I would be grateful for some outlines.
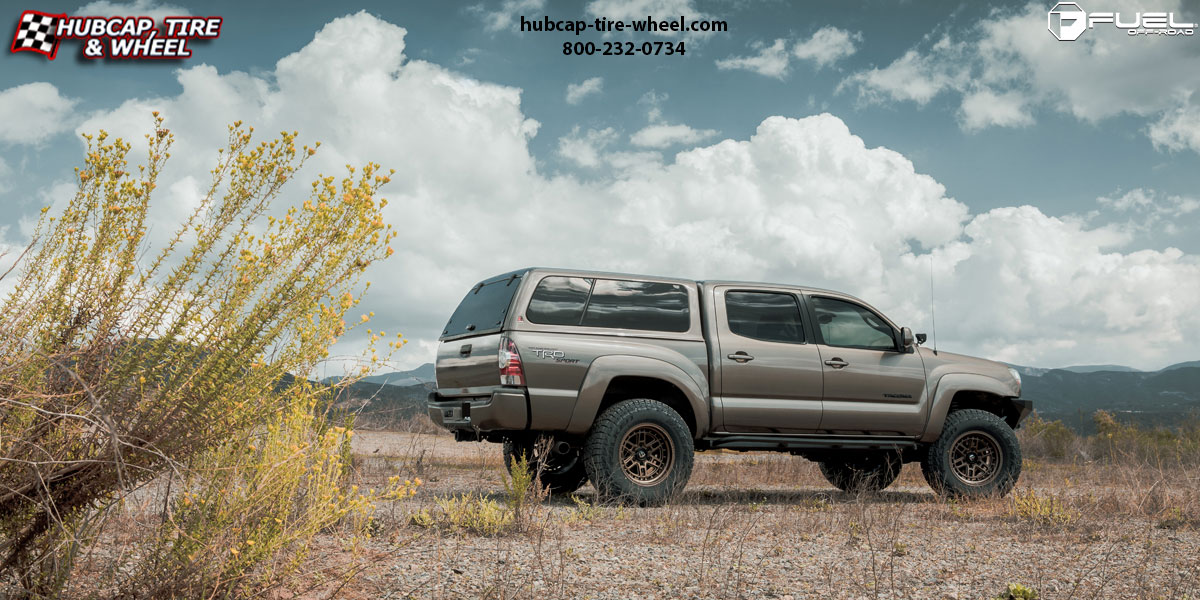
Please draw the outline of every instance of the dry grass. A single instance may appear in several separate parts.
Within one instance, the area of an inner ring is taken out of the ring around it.
[[[345,598],[954,598],[987,599],[1007,596],[1010,584],[1036,589],[1040,598],[1198,598],[1200,587],[1200,476],[1195,469],[1161,469],[1145,465],[1027,460],[1018,489],[1007,498],[967,502],[945,501],[929,491],[916,465],[907,465],[896,484],[879,494],[848,495],[830,487],[812,462],[781,454],[709,452],[698,455],[692,482],[676,502],[655,509],[598,504],[589,485],[572,497],[550,499],[523,508],[523,527],[497,532],[415,523],[412,515],[437,514],[451,499],[471,497],[511,510],[498,444],[458,444],[446,435],[361,432],[352,440],[358,484],[369,488],[393,476],[425,480],[417,496],[403,503],[379,505],[374,538],[364,548],[369,567],[336,593]],[[318,545],[312,569],[274,597],[320,598],[333,591],[330,578],[347,559],[336,544]],[[137,512],[153,515],[158,500],[152,495],[123,513],[133,527]]]
[[[488,444],[455,444],[448,436],[365,432],[354,439],[360,475],[365,481],[391,475],[420,476],[429,482],[374,544],[381,557],[374,568],[352,583],[350,593],[363,597],[430,598],[576,598],[689,597],[700,598],[1004,598],[1010,583],[1036,589],[1042,598],[1196,598],[1200,585],[1200,476],[1195,469],[1167,469],[1140,463],[1028,460],[1017,490],[1008,498],[959,503],[940,499],[928,489],[916,465],[907,465],[898,482],[881,494],[847,495],[828,486],[812,462],[782,454],[713,452],[700,453],[690,485],[676,502],[660,508],[636,508],[597,504],[589,486],[572,498],[552,499],[531,508],[524,532],[492,536],[410,525],[407,514],[436,506],[438,499],[473,494],[506,503],[499,446]]]

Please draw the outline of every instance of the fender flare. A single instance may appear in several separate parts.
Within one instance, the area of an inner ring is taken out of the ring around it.
[[[672,363],[657,358],[629,355],[610,355],[600,357],[592,361],[580,387],[576,403],[567,427],[567,432],[577,434],[587,433],[596,418],[605,393],[613,379],[624,376],[644,377],[662,380],[674,386],[684,394],[696,418],[694,437],[698,439],[709,431],[710,409],[705,389],[696,380],[697,375],[704,379],[698,367],[689,364],[696,373],[689,373]]]
[[[953,397],[960,391],[975,391],[984,392],[996,395],[1002,398],[1010,398],[1013,393],[1011,388],[998,380],[984,375],[964,373],[953,373],[942,376],[936,385],[925,430],[920,440],[922,442],[934,442],[940,435],[945,421],[948,414]]]

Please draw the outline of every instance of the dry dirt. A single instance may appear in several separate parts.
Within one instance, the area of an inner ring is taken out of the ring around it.
[[[445,435],[361,432],[353,439],[359,480],[370,486],[394,475],[426,482],[414,499],[380,507],[378,535],[367,546],[368,566],[336,594],[348,598],[930,598],[991,599],[1013,582],[1037,589],[1040,598],[1200,598],[1200,473],[1195,469],[1162,469],[1102,464],[1050,464],[1028,460],[1016,492],[1008,498],[971,502],[945,502],[928,490],[915,463],[906,466],[899,481],[883,493],[854,496],[836,491],[824,481],[814,463],[787,455],[763,453],[701,453],[689,486],[675,502],[659,509],[595,505],[590,485],[579,491],[578,500],[555,498],[527,510],[524,528],[489,538],[447,527],[423,527],[410,523],[409,514],[433,506],[436,498],[476,493],[505,502],[499,445],[455,442]],[[1041,502],[1042,514],[1017,513],[1014,497],[1020,495]],[[340,561],[336,545],[322,548],[332,566]]]

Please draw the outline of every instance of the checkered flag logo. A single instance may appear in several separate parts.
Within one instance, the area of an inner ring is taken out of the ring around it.
[[[66,18],[65,14],[54,15],[36,11],[29,10],[23,12],[11,46],[11,52],[30,51],[45,55],[51,60],[55,58],[58,46],[58,39],[56,35],[57,27],[60,20]]]

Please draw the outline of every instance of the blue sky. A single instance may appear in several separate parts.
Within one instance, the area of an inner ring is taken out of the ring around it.
[[[1019,3],[826,4],[683,0],[593,0],[588,2],[374,3],[164,3],[142,2],[48,3],[11,8],[14,24],[22,8],[79,14],[216,15],[225,18],[220,39],[192,44],[194,58],[175,62],[82,61],[79,41],[63,42],[55,62],[29,53],[3,55],[0,86],[0,196],[5,245],[20,246],[37,209],[63,200],[81,148],[76,133],[103,127],[134,136],[149,126],[148,110],[161,108],[191,154],[174,165],[160,215],[167,229],[174,205],[184,205],[225,123],[239,119],[324,140],[330,170],[348,158],[398,168],[402,177],[384,192],[396,196],[394,225],[410,232],[368,298],[369,307],[415,340],[397,359],[400,368],[428,361],[437,331],[461,294],[477,279],[531,263],[640,271],[704,278],[770,279],[834,287],[860,295],[903,323],[927,329],[929,260],[938,276],[939,334],[945,348],[1041,367],[1100,362],[1155,368],[1200,355],[1200,68],[1200,37],[1150,38],[1099,26],[1074,42],[1059,42],[1046,30],[1048,5]],[[729,32],[703,35],[519,33],[517,18],[586,19],[644,15],[727,20]],[[563,41],[684,41],[684,56],[563,56]],[[1200,21],[1200,3],[1189,0],[1120,0],[1084,9],[1175,12],[1179,21]],[[497,221],[509,237],[484,260],[454,248]]]

